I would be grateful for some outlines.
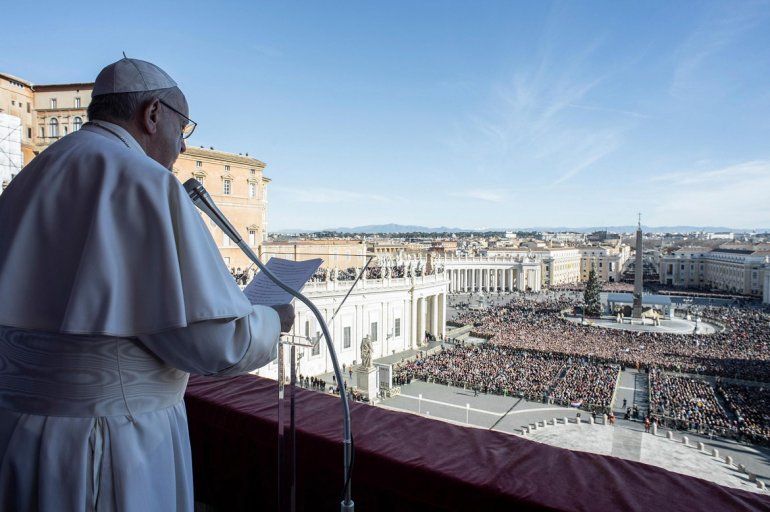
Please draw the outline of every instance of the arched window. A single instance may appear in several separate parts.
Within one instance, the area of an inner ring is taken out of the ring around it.
[[[59,136],[58,127],[58,121],[56,118],[52,118],[49,123],[50,131],[50,137],[54,138]]]
[[[82,118],[80,117],[74,117],[73,124],[73,132],[79,130],[82,126]]]

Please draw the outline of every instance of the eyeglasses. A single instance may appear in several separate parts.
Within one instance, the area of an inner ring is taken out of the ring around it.
[[[169,105],[169,104],[160,99],[158,101],[166,107],[174,112],[186,120],[187,124],[182,128],[182,133],[181,135],[183,139],[187,139],[192,135],[194,131],[197,126],[197,123],[188,118],[188,117]]]

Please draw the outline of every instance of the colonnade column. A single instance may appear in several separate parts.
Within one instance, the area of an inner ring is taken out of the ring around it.
[[[426,311],[425,302],[426,298],[420,298],[417,302],[417,345],[419,346],[423,343],[425,334],[425,316]]]
[[[439,308],[438,301],[439,295],[437,294],[431,297],[431,322],[430,331],[432,335],[438,337],[438,320]]]
[[[447,305],[446,294],[441,293],[443,294],[439,294],[439,333],[442,340],[446,337],[446,309]]]
[[[415,348],[417,341],[416,333],[417,325],[417,299],[415,299],[412,292],[412,299],[410,305],[410,324],[409,347],[411,349]]]

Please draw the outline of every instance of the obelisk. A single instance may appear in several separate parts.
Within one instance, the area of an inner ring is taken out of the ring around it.
[[[642,314],[643,275],[643,248],[641,224],[641,214],[639,214],[639,222],[636,234],[636,244],[635,267],[633,301],[632,318],[640,319]]]

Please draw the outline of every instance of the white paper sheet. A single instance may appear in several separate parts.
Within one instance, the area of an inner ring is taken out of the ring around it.
[[[300,291],[324,261],[319,258],[302,261],[294,261],[273,257],[267,262],[266,267],[285,284],[296,291]],[[246,287],[243,292],[253,305],[263,305],[270,306],[290,303],[294,297],[279,287],[260,270]]]

